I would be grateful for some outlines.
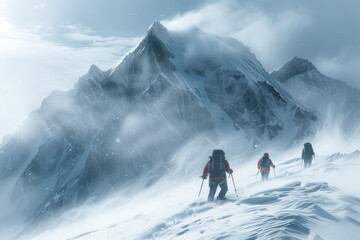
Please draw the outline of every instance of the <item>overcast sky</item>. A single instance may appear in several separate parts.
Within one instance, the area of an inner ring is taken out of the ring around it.
[[[268,71],[274,70],[295,56],[310,59],[325,75],[345,81],[350,85],[360,89],[360,1],[356,0],[328,1],[330,0],[280,0],[274,1],[264,0],[260,1],[254,0],[137,0],[131,1],[123,0],[0,0],[0,137],[13,131],[26,117],[29,113],[39,107],[42,100],[53,90],[69,90],[80,76],[85,73],[91,64],[95,64],[104,70],[116,65],[123,55],[137,44],[153,21],[160,20],[170,29],[183,29],[194,25],[212,33],[237,38],[249,47]]]

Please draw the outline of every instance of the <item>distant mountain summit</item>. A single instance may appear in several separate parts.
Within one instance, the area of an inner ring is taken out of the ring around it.
[[[284,82],[289,79],[296,76],[311,70],[318,71],[315,67],[310,61],[296,57],[292,59],[278,70],[273,72],[272,74],[275,78],[281,82]]]
[[[165,173],[174,167],[170,161],[176,152],[190,144],[193,139],[200,138],[209,143],[202,147],[211,148],[210,144],[231,137],[239,140],[236,144],[247,142],[242,151],[257,145],[275,142],[285,146],[314,135],[316,127],[320,122],[315,112],[301,106],[291,96],[262,66],[251,51],[241,43],[231,38],[224,38],[206,33],[196,28],[179,32],[169,30],[156,21],[148,31],[146,36],[133,51],[127,54],[119,65],[106,71],[102,71],[94,65],[81,77],[72,90],[65,92],[56,91],[44,100],[41,107],[32,113],[22,129],[0,146],[0,180],[3,191],[0,199],[11,207],[0,217],[0,221],[17,216],[28,221],[87,201],[93,201],[122,186],[130,186],[135,182],[145,187],[154,183]]]
[[[360,134],[360,127],[358,122],[356,119],[360,117],[360,91],[347,85],[345,82],[333,79],[322,74],[310,61],[295,57],[278,70],[273,72],[271,75],[275,77],[297,102],[311,109],[318,111],[323,115],[324,122],[329,129],[332,129],[343,134],[347,138],[355,135]]]

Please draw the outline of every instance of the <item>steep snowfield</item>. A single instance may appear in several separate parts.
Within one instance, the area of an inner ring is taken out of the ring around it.
[[[355,181],[360,170],[360,151],[356,151],[349,154],[336,153],[332,155],[318,156],[311,168],[302,170],[300,158],[282,161],[273,159],[276,165],[276,176],[271,172],[271,179],[267,182],[260,182],[256,177],[256,159],[247,165],[235,166],[234,179],[240,197],[236,198],[232,181],[228,179],[229,191],[227,195],[230,200],[224,203],[205,203],[208,190],[207,184],[204,185],[200,198],[197,198],[201,180],[196,177],[185,179],[180,176],[169,174],[154,186],[128,199],[125,195],[113,196],[102,203],[74,210],[63,215],[57,220],[44,227],[49,230],[31,238],[27,235],[23,239],[43,240],[50,239],[54,240],[117,239],[317,239],[353,239],[360,234],[360,189]]]

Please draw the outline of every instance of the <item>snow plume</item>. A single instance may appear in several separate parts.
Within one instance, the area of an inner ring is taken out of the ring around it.
[[[323,128],[319,131],[315,138],[312,141],[317,150],[316,149],[316,154],[330,154],[334,152],[348,152],[359,148],[360,138],[360,126],[358,126],[354,129],[353,129],[351,133],[344,133],[343,125],[341,123],[344,117],[340,117],[335,120],[331,118],[335,115],[332,115],[329,114]]]
[[[359,33],[355,33],[356,24],[359,20],[359,16],[355,10],[359,2],[352,0],[346,0],[347,4],[336,2],[329,3],[324,0],[315,2],[311,1],[296,2],[292,1],[278,1],[274,2],[258,1],[217,1],[197,10],[186,12],[164,22],[170,29],[182,29],[197,26],[204,30],[218,35],[231,36],[241,41],[253,51],[268,71],[273,71],[287,60],[294,56],[300,56],[314,61],[325,74],[345,81],[351,85],[360,89],[359,80],[360,75],[357,67],[359,58]],[[345,16],[338,20],[333,16]]]
[[[219,1],[221,2],[209,5],[199,10],[194,10],[178,16],[170,20],[164,21],[164,24],[171,29],[184,29],[192,26],[196,26],[208,32],[223,36],[230,36],[237,39],[249,47],[264,64],[270,70],[279,66],[286,55],[283,53],[290,50],[294,41],[299,36],[297,30],[306,27],[311,23],[308,15],[301,8],[296,10],[285,10],[274,16],[250,3],[237,3],[234,1]]]

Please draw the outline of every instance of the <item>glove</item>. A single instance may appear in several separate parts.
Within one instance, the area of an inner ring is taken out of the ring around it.
[[[229,171],[229,174],[232,174],[233,172],[233,170],[231,168]]]
[[[204,175],[200,177],[202,177],[202,179],[207,179],[207,176]]]
[[[272,167],[275,168],[275,165]]]

